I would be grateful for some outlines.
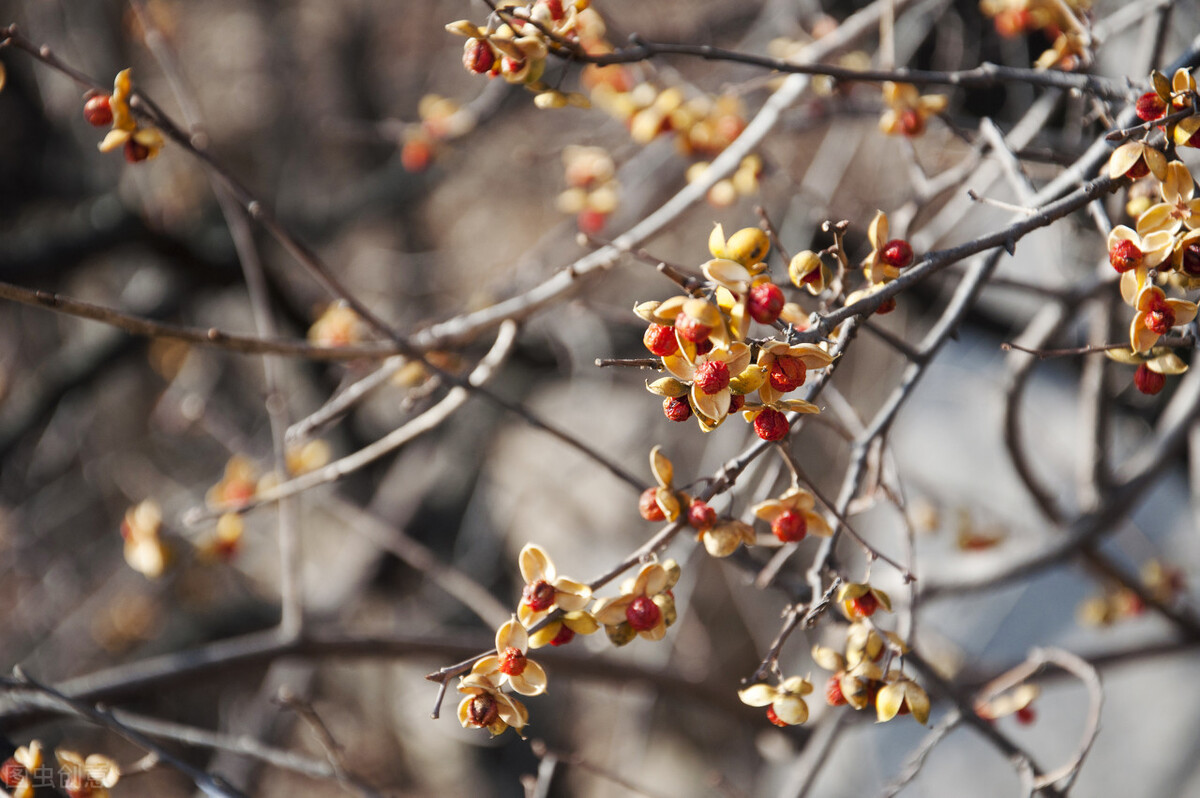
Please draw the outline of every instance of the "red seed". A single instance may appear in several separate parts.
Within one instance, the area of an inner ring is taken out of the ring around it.
[[[1175,313],[1170,307],[1164,303],[1147,311],[1144,320],[1145,327],[1149,330],[1159,335],[1165,335],[1171,328],[1175,326]]]
[[[1139,119],[1143,121],[1152,121],[1160,118],[1166,114],[1166,104],[1158,94],[1154,92],[1147,92],[1138,99],[1136,105],[1136,113]]]
[[[855,615],[862,617],[868,617],[872,616],[879,606],[879,601],[873,593],[870,592],[851,600],[851,606]]]
[[[533,611],[538,612],[546,610],[553,606],[555,599],[555,589],[546,580],[540,579],[535,582],[528,584],[523,588],[522,595],[524,603]]]
[[[1166,383],[1166,379],[1165,375],[1153,371],[1145,364],[1140,364],[1134,374],[1134,384],[1138,391],[1148,395],[1156,395],[1162,390]]]
[[[748,294],[747,308],[752,318],[756,321],[763,324],[773,324],[778,318],[785,304],[785,297],[780,287],[770,282],[766,282],[751,287]]]
[[[804,384],[806,377],[806,368],[803,362],[798,358],[784,355],[777,357],[772,364],[768,375],[771,386],[781,393],[786,393],[794,390]]]
[[[645,520],[657,522],[665,520],[665,514],[658,504],[656,499],[657,489],[652,487],[645,490],[641,495],[639,499],[639,512]]]
[[[827,703],[832,706],[839,706],[847,704],[848,702],[842,691],[839,675],[835,674],[828,679],[825,690],[825,695]]]
[[[482,74],[488,72],[495,62],[495,53],[487,42],[481,39],[471,38],[465,43],[462,59],[464,67],[470,72],[477,74]]]
[[[688,420],[692,416],[692,411],[689,403],[686,397],[665,397],[663,404],[663,409],[664,413],[669,420],[676,422],[683,422]]]
[[[717,518],[716,512],[712,507],[702,500],[696,499],[691,504],[688,509],[688,522],[691,526],[700,531],[704,531],[710,529],[715,525]]]
[[[678,342],[673,327],[651,323],[643,335],[643,342],[645,346],[652,354],[662,357],[674,354],[678,349]]]
[[[783,542],[798,542],[806,536],[807,530],[807,520],[803,513],[791,509],[782,511],[771,523],[772,533]]]
[[[789,724],[781,720],[774,711],[773,706],[768,706],[766,713],[768,719],[772,724],[785,729]]]
[[[902,269],[910,265],[914,257],[911,245],[903,239],[895,239],[886,243],[880,254],[881,260],[889,266]]]
[[[558,632],[549,644],[556,647],[568,644],[575,636],[575,632],[564,624],[560,628]]]
[[[85,104],[83,113],[86,121],[96,127],[105,127],[112,123],[113,118],[109,95],[99,94],[88,99]]]
[[[137,163],[146,160],[150,155],[150,149],[131,138],[125,142],[123,152],[126,161],[130,163]]]
[[[468,705],[467,714],[468,723],[480,727],[487,727],[493,724],[498,717],[498,707],[494,698],[486,694],[481,694],[474,697]]]
[[[1109,252],[1110,263],[1116,271],[1122,273],[1141,266],[1144,254],[1133,242],[1123,238],[1115,243]]]
[[[1149,167],[1145,161],[1144,157],[1140,157],[1136,163],[1124,174],[1133,179],[1139,179],[1144,177],[1150,173]]]
[[[755,432],[761,439],[769,441],[778,441],[786,435],[789,429],[789,425],[786,416],[781,412],[772,408],[765,408],[754,419]]]
[[[527,657],[519,648],[509,646],[502,654],[500,658],[499,670],[503,673],[512,676],[520,676],[524,671],[527,664]]]
[[[699,343],[706,340],[712,331],[712,327],[704,324],[698,320],[687,315],[681,311],[677,316],[675,320],[675,328],[684,339],[693,343]]]
[[[428,168],[433,158],[433,150],[431,144],[423,139],[413,139],[404,143],[401,149],[401,163],[404,169],[411,173],[419,173]]]
[[[718,393],[728,387],[730,380],[729,366],[723,361],[706,361],[696,368],[694,381],[697,387],[706,395],[712,395]]]
[[[626,610],[626,618],[632,628],[638,631],[645,631],[655,628],[661,620],[661,610],[655,602],[646,596],[639,596],[630,603]]]
[[[608,214],[592,209],[585,209],[577,214],[576,220],[579,230],[586,235],[596,235],[602,232],[607,222]]]
[[[1191,276],[1200,276],[1200,243],[1193,242],[1184,247],[1182,253],[1181,264],[1184,271]]]

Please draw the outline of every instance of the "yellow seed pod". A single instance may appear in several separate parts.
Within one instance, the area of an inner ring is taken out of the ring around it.
[[[607,635],[612,643],[616,646],[623,646],[629,643],[636,637],[637,633],[628,622],[624,622],[615,626],[607,626],[606,631]]]
[[[792,258],[788,266],[789,278],[796,287],[806,287],[805,278],[820,269],[822,264],[820,257],[814,251],[806,250],[798,253]]]
[[[637,316],[645,321],[657,324],[658,320],[654,315],[656,310],[661,303],[657,301],[647,301],[635,305],[633,311]]]
[[[675,87],[664,89],[656,98],[653,104],[656,108],[665,113],[669,113],[683,105],[685,99],[682,91]]]
[[[759,228],[743,228],[732,235],[724,244],[725,257],[747,266],[761,262],[769,252],[770,243],[767,234]]]
[[[706,196],[707,201],[714,207],[722,208],[731,206],[736,200],[738,195],[737,190],[731,180],[727,179],[723,179],[714,184],[709,190]]]
[[[709,327],[715,327],[722,322],[720,312],[716,306],[703,299],[693,298],[685,300],[682,310],[687,316]]]
[[[660,564],[666,574],[667,579],[665,585],[664,590],[669,590],[675,586],[681,575],[681,568],[677,561],[672,558],[668,558]]]
[[[730,379],[729,386],[732,393],[736,395],[744,395],[754,392],[766,382],[768,371],[760,365],[750,365],[739,374]]]
[[[673,625],[677,618],[677,611],[673,597],[667,593],[662,593],[653,597],[653,602],[659,607],[663,621],[666,627]]]
[[[535,95],[534,100],[534,105],[538,108],[544,110],[565,108],[568,103],[568,97],[560,91],[550,90]]]
[[[662,447],[657,445],[650,451],[650,464],[651,470],[656,480],[661,488],[665,488],[669,487],[673,479],[673,465],[668,457],[662,453]]]
[[[647,390],[652,393],[660,396],[669,397],[677,397],[685,395],[689,392],[689,387],[674,377],[665,377],[653,382],[647,381],[646,386]]]

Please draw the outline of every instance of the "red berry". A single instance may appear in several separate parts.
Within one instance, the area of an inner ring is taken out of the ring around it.
[[[492,67],[495,61],[495,55],[491,47],[486,41],[470,37],[465,44],[462,59],[464,67],[470,72],[477,74],[487,73]]]
[[[486,693],[482,693],[473,697],[468,706],[466,716],[469,724],[480,727],[489,727],[497,720],[499,712],[495,699]]]
[[[1185,246],[1182,251],[1181,264],[1184,272],[1192,276],[1200,276],[1200,243],[1193,242]]]
[[[550,642],[551,645],[555,647],[565,645],[572,641],[576,633],[564,624],[560,628],[558,632]]]
[[[694,380],[697,387],[705,394],[711,395],[719,392],[728,387],[730,380],[729,366],[723,361],[706,361],[696,368]]]
[[[803,513],[791,509],[782,511],[771,523],[772,532],[781,542],[798,542],[806,536],[807,530],[807,520]]]
[[[735,394],[731,396],[731,401],[728,413],[735,413],[741,410],[745,404],[745,397],[742,395]]]
[[[1139,119],[1146,121],[1150,121],[1158,119],[1165,115],[1166,111],[1166,104],[1158,94],[1154,92],[1148,92],[1139,97],[1136,103],[1136,113]]]
[[[1145,161],[1144,157],[1139,157],[1138,161],[1129,169],[1126,171],[1125,175],[1133,179],[1139,179],[1144,177],[1150,173],[1149,166]]]
[[[772,724],[782,728],[787,728],[788,724],[781,720],[774,711],[773,706],[768,706],[766,713],[768,719]]]
[[[897,305],[896,298],[893,296],[884,300],[874,312],[878,315],[885,315],[895,310]]]
[[[15,758],[9,758],[0,765],[0,783],[10,788],[16,787],[25,776],[27,771]]]
[[[806,377],[806,367],[801,359],[785,355],[777,357],[772,364],[768,375],[771,386],[781,393],[786,393],[794,390],[804,384]]]
[[[881,260],[887,265],[901,269],[911,265],[914,256],[911,245],[903,239],[895,239],[886,243],[880,253]]]
[[[433,152],[431,144],[426,140],[418,138],[406,141],[401,148],[401,163],[404,169],[411,173],[419,173],[428,168],[433,158]]]
[[[1153,371],[1145,364],[1140,364],[1134,374],[1134,384],[1138,391],[1148,395],[1155,395],[1161,391],[1165,385],[1166,381],[1165,375]]]
[[[645,631],[655,628],[661,620],[661,610],[653,600],[644,596],[639,596],[630,603],[626,610],[626,618],[632,628],[637,631]]]
[[[1110,263],[1116,271],[1122,273],[1141,266],[1144,254],[1133,242],[1123,238],[1115,243],[1109,252]]]
[[[517,676],[523,673],[526,667],[527,661],[526,655],[518,648],[510,646],[502,654],[500,658],[499,670],[503,673],[512,676]]]
[[[1147,311],[1144,320],[1145,328],[1159,335],[1165,335],[1175,324],[1175,311],[1163,301]]]
[[[651,323],[642,337],[645,346],[652,354],[662,357],[674,354],[678,349],[678,342],[673,327]]]
[[[778,441],[786,435],[789,429],[789,425],[786,416],[781,412],[772,408],[765,408],[754,418],[754,426],[756,434],[762,439],[768,441]]]
[[[577,214],[576,220],[579,230],[586,235],[595,235],[600,233],[604,228],[607,221],[608,215],[599,211],[592,209],[585,209]]]
[[[526,585],[522,592],[523,601],[532,611],[539,612],[549,609],[555,602],[555,588],[545,580],[541,579]]]
[[[748,293],[747,308],[752,318],[756,321],[763,324],[773,324],[778,318],[785,303],[785,299],[782,289],[773,283],[765,282],[751,287]]]
[[[706,338],[703,340],[695,343],[696,353],[698,355],[708,354],[712,350],[714,345],[711,339]]]
[[[801,278],[801,282],[805,284],[812,284],[818,282],[822,276],[822,272],[821,268],[816,268]]]
[[[1024,725],[1032,724],[1036,719],[1036,712],[1032,707],[1026,706],[1016,711],[1015,716],[1017,721]]]
[[[150,149],[131,138],[125,142],[123,151],[125,159],[128,163],[137,163],[146,160],[150,155]]]
[[[854,614],[860,617],[868,617],[872,616],[879,606],[879,601],[873,593],[869,592],[851,600],[851,604]]]
[[[1200,130],[1196,131],[1184,144],[1184,146],[1192,148],[1200,148]]]
[[[639,499],[639,512],[644,519],[650,521],[661,521],[665,520],[665,514],[656,501],[657,488],[652,487],[646,489],[641,495]]]
[[[1003,38],[1014,38],[1023,34],[1032,26],[1032,16],[1027,9],[1012,9],[999,12],[993,21],[996,30]]]
[[[665,397],[663,404],[663,412],[670,421],[679,422],[687,421],[692,416],[692,411],[689,403],[687,397]]]
[[[542,0],[543,4],[547,7],[553,20],[558,21],[562,19],[564,15],[564,10],[561,0]]]
[[[710,529],[715,525],[717,518],[716,512],[712,507],[702,500],[696,499],[691,504],[688,509],[688,523],[697,530],[704,531]]]
[[[925,121],[919,113],[910,109],[902,112],[900,116],[900,127],[903,134],[908,137],[914,137],[920,135],[925,130]]]
[[[675,320],[675,328],[684,339],[693,343],[699,343],[706,340],[712,331],[711,327],[687,315],[681,311],[677,316]]]
[[[847,704],[848,702],[842,691],[839,675],[834,675],[829,677],[825,690],[825,695],[827,703],[831,706],[839,706]]]
[[[111,124],[113,118],[109,95],[99,94],[88,99],[85,104],[83,113],[86,121],[96,127],[103,127]]]

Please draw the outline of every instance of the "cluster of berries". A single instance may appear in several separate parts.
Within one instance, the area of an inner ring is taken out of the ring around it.
[[[765,260],[771,246],[766,232],[756,228],[743,228],[726,239],[721,225],[716,225],[708,242],[713,259],[701,265],[705,283],[689,294],[637,304],[633,312],[649,324],[642,339],[647,351],[658,357],[669,376],[647,383],[648,391],[663,397],[663,412],[671,421],[686,421],[694,415],[703,431],[713,431],[731,414],[740,411],[763,440],[780,441],[791,427],[785,412],[818,413],[816,405],[785,395],[804,385],[809,370],[826,368],[833,360],[825,345],[795,344],[773,338],[750,342],[746,340],[752,321],[773,328],[807,326],[807,314],[769,277]],[[854,303],[894,279],[915,260],[911,246],[903,239],[889,239],[886,213],[878,212],[867,233],[873,248],[861,265],[869,286],[846,297],[846,304]],[[833,272],[817,252],[803,251],[791,259],[788,269],[792,284],[816,296],[828,290]],[[895,306],[893,297],[876,311],[884,314]]]
[[[217,523],[198,540],[188,546],[201,561],[232,561],[241,550],[245,523],[240,512],[261,491],[279,484],[279,475],[273,472],[262,475],[250,459],[242,455],[234,455],[227,463],[221,480],[206,492],[206,503],[210,509],[220,512]],[[164,535],[161,507],[152,499],[147,499],[128,509],[120,526],[126,562],[133,569],[151,579],[159,578],[174,561],[178,550]],[[287,448],[286,466],[289,476],[297,476],[325,465],[330,460],[331,450],[328,443],[318,439]]]
[[[1053,43],[1035,62],[1036,68],[1045,69],[1054,67],[1068,71],[1091,64],[1093,42],[1087,31],[1091,0],[980,0],[980,7],[985,16],[991,18],[997,32],[1007,38],[1015,38],[1038,31]]]
[[[471,73],[502,78],[512,84],[523,85],[536,94],[535,103],[539,108],[559,108],[569,105],[587,106],[587,100],[581,95],[564,93],[541,82],[549,53],[563,51],[568,53],[583,40],[595,38],[593,31],[598,25],[602,36],[603,25],[598,15],[588,7],[589,0],[537,0],[531,4],[517,0],[490,14],[486,27],[479,27],[467,20],[458,20],[447,25],[447,31],[467,38],[463,53],[463,66]]]
[[[548,681],[545,670],[528,656],[529,649],[570,644],[577,634],[594,634],[602,625],[613,645],[623,646],[637,637],[660,641],[677,618],[672,590],[681,573],[674,560],[647,563],[621,585],[618,596],[595,599],[590,612],[585,608],[594,600],[590,587],[578,581],[558,574],[552,559],[539,545],[527,544],[519,554],[518,563],[525,584],[517,613],[496,632],[496,650],[475,661],[470,672],[461,677],[457,689],[465,695],[458,707],[459,721],[464,728],[486,728],[495,736],[511,727],[520,735],[529,719],[528,710],[512,693],[531,697],[546,692]]]
[[[59,766],[56,773],[45,765],[42,746],[39,740],[32,740],[28,746],[18,747],[13,756],[0,763],[0,784],[11,793],[0,790],[0,794],[11,795],[15,798],[34,798],[41,787],[59,787],[71,798],[109,798],[111,789],[120,780],[121,771],[116,762],[104,755],[90,754],[86,758],[71,750],[55,749],[55,757]]]
[[[131,70],[127,68],[117,73],[112,94],[93,93],[86,99],[83,113],[87,122],[96,127],[111,127],[105,138],[97,147],[104,153],[121,147],[127,163],[136,163],[156,157],[165,143],[161,132],[154,128],[140,125],[132,113],[129,103],[132,92]]]
[[[684,421],[694,415],[704,431],[712,431],[731,413],[742,412],[761,438],[772,441],[782,439],[790,428],[785,411],[816,413],[819,408],[804,400],[783,398],[805,382],[807,370],[827,367],[833,360],[824,348],[810,344],[791,345],[774,339],[753,347],[744,341],[752,321],[771,327],[780,321],[795,324],[806,324],[807,316],[795,303],[788,303],[782,289],[766,275],[769,240],[762,230],[747,227],[726,239],[719,224],[710,236],[709,249],[714,258],[701,267],[707,283],[692,296],[681,295],[637,305],[633,311],[649,324],[643,338],[647,350],[662,359],[662,367],[671,375],[647,384],[649,391],[664,398],[664,413],[673,421]]]
[[[879,631],[865,620],[881,608],[891,611],[890,601],[885,593],[865,583],[848,583],[839,589],[838,600],[844,612],[852,622],[846,630],[843,652],[820,645],[813,647],[812,658],[818,666],[832,672],[825,685],[825,700],[831,706],[850,706],[857,711],[874,706],[879,722],[886,722],[900,715],[910,714],[923,725],[928,721],[931,703],[924,689],[898,669],[887,668],[892,657],[906,653],[908,647],[893,633]],[[794,725],[806,722],[809,711],[803,696],[813,692],[813,686],[806,678],[792,677],[782,680],[778,686],[757,683],[739,692],[740,700],[752,706],[768,706],[767,715],[769,721],[778,726]]]
[[[1141,393],[1156,394],[1165,386],[1166,376],[1182,373],[1188,366],[1167,347],[1156,346],[1158,339],[1175,327],[1189,324],[1197,314],[1196,303],[1167,296],[1163,286],[1185,292],[1200,287],[1200,198],[1195,197],[1196,185],[1187,167],[1144,140],[1129,141],[1117,148],[1110,157],[1108,173],[1111,178],[1126,177],[1156,183],[1158,201],[1139,207],[1134,228],[1119,224],[1107,237],[1109,264],[1121,274],[1120,291],[1122,298],[1134,311],[1130,326],[1130,350],[1111,350],[1108,354],[1113,359],[1138,367],[1133,382]],[[1152,122],[1182,112],[1182,116],[1160,126],[1176,146],[1200,147],[1200,113],[1196,113],[1196,80],[1187,69],[1178,70],[1170,81],[1158,71],[1151,74],[1154,91],[1144,94],[1137,102],[1137,114],[1143,121]]]

